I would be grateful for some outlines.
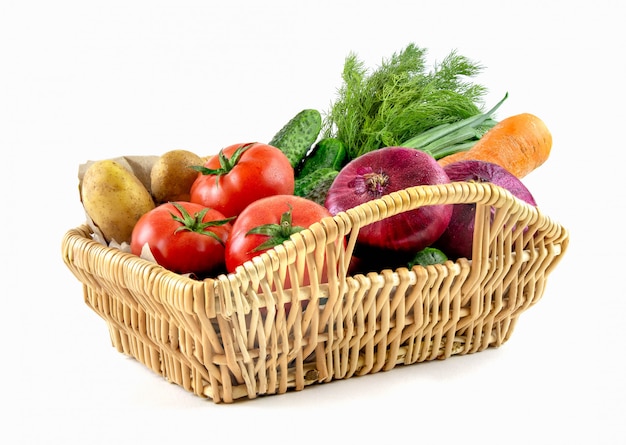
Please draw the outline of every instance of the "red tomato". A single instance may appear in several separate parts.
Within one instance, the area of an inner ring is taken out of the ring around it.
[[[295,195],[274,195],[254,202],[244,209],[234,222],[231,234],[226,244],[226,267],[228,272],[234,272],[237,266],[288,239],[290,235],[309,226],[327,216],[331,216],[326,208],[310,200]]]
[[[157,263],[174,272],[181,273],[191,273],[201,277],[217,271],[223,271],[225,262],[225,244],[232,228],[230,221],[222,213],[195,203],[185,202],[171,202],[160,205],[142,216],[136,224],[133,230],[131,240],[131,250],[133,254],[140,255],[144,244],[148,245],[153,256]]]
[[[219,154],[211,157],[205,164],[198,177],[192,185],[190,193],[190,201],[201,204],[219,211],[228,217],[236,216],[249,204],[259,199],[273,195],[294,193],[294,171],[289,160],[283,152],[277,148],[266,144],[258,143],[233,144],[221,150]]]

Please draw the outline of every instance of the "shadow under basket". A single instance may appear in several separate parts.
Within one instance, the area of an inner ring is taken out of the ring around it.
[[[520,314],[536,303],[543,295],[547,278],[567,250],[568,231],[533,207],[491,183],[463,183],[417,186],[393,193],[324,220],[295,235],[290,240],[239,267],[236,273],[199,280],[173,273],[156,264],[95,241],[87,224],[68,231],[62,241],[63,260],[74,275],[83,283],[85,303],[106,321],[113,346],[121,353],[131,356],[159,375],[198,396],[224,403],[304,389],[311,385],[391,370],[396,367],[476,352],[503,344],[511,335]],[[425,205],[475,203],[476,213],[472,259],[463,258],[441,264],[350,275],[348,270],[359,229],[369,224]]]

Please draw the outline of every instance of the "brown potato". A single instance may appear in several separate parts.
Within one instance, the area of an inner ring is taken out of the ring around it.
[[[87,214],[102,233],[107,242],[114,241],[119,243],[130,242],[133,228],[140,217],[155,207],[152,197],[147,189],[135,175],[120,164],[112,160],[100,160],[90,165],[85,172],[80,190],[82,203]]]
[[[204,160],[198,155],[192,152],[180,149],[176,149],[167,152],[160,156],[152,167],[150,179],[151,179],[151,191],[155,201],[158,204],[173,201],[188,201],[190,198],[190,192],[191,186],[199,173],[190,166],[199,166],[204,164]]]

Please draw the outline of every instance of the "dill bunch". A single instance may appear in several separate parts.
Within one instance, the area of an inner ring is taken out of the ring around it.
[[[485,87],[470,80],[482,71],[483,67],[454,51],[450,52],[440,64],[436,64],[429,70],[426,64],[426,50],[411,43],[372,70],[368,69],[355,53],[350,53],[345,60],[342,76],[343,82],[329,110],[324,113],[323,132],[325,137],[335,137],[345,143],[350,160],[367,152],[387,146],[399,145],[425,131],[443,124],[449,124],[479,114],[482,108],[482,99],[487,91]]]

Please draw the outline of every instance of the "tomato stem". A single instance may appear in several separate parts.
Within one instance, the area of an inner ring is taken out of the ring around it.
[[[232,221],[234,217],[210,221],[203,221],[204,218],[209,209],[206,208],[192,215],[182,206],[175,202],[170,203],[180,212],[180,216],[170,212],[170,214],[175,221],[181,223],[181,226],[176,229],[175,233],[182,231],[189,231],[213,237],[215,239],[223,245],[224,241],[216,234],[207,228],[222,226]]]
[[[251,147],[255,143],[248,143],[240,146],[235,150],[230,158],[225,155],[223,149],[219,151],[218,156],[220,167],[221,168],[213,169],[203,166],[192,166],[190,167],[204,175],[215,175],[218,177],[229,173],[238,163],[241,157],[246,150]]]
[[[292,206],[288,204],[289,210],[281,214],[280,223],[278,224],[265,224],[252,228],[245,235],[255,234],[268,236],[268,239],[252,250],[252,252],[256,252],[268,249],[277,246],[290,238],[294,234],[303,230],[304,230],[304,227],[298,226],[293,226],[292,219]]]

